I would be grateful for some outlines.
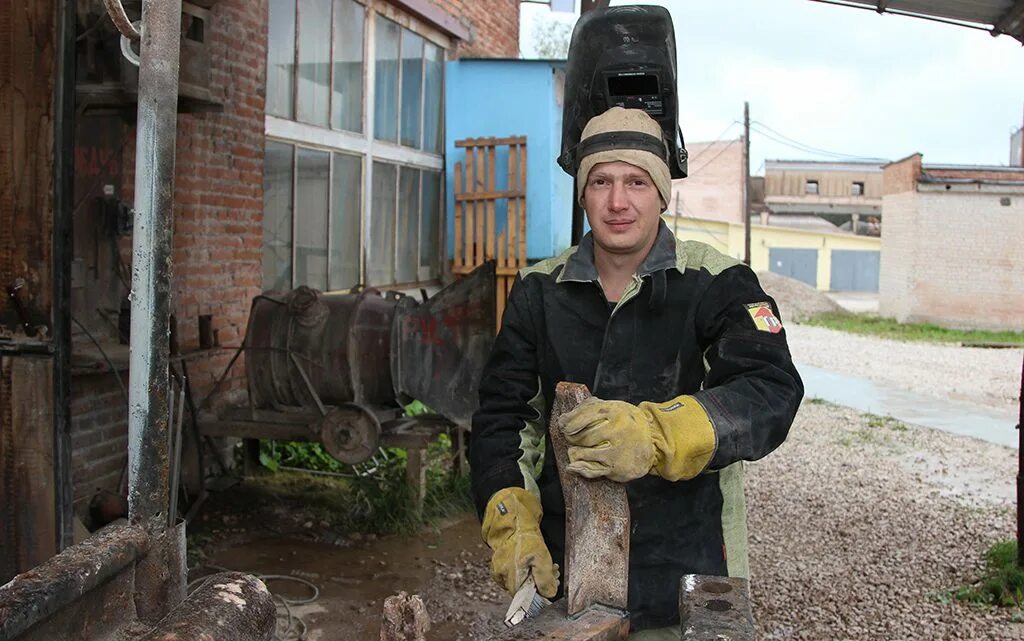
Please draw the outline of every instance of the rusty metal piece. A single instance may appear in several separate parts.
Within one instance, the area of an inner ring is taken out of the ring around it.
[[[164,617],[186,597],[186,577],[187,579],[185,525],[183,521],[175,527],[166,529],[156,536],[151,536],[150,548],[147,554],[138,560],[135,570],[135,580],[134,603],[138,619],[144,623],[152,625]]]
[[[112,21],[120,33],[125,37],[134,42],[139,42],[141,35],[127,16],[123,6],[120,0],[104,0],[105,7]]]
[[[13,639],[75,601],[129,566],[149,550],[149,540],[143,528],[136,526],[123,525],[108,527],[79,544],[65,550],[37,567],[18,575],[0,588],[0,639]]]
[[[272,596],[262,581],[250,575],[234,572],[224,572],[213,575],[164,618],[147,634],[141,637],[138,641],[194,641],[204,639],[216,639],[220,641],[268,641],[273,637],[276,621],[276,610]]]
[[[549,428],[566,507],[566,534],[564,579],[568,614],[573,617],[594,603],[621,609],[627,609],[630,517],[625,486],[605,479],[590,480],[568,472],[568,446],[560,425],[560,418],[591,395],[585,385],[561,382],[557,386]]]
[[[394,331],[391,338],[391,375],[396,390],[403,399],[419,399],[435,411],[468,429],[478,404],[477,391],[483,368],[493,343],[496,311],[495,262],[488,261],[460,280],[445,288],[422,304],[409,297],[400,301]]]
[[[329,454],[342,463],[355,464],[368,460],[379,447],[381,431],[380,423],[372,413],[357,404],[348,404],[342,407],[333,408],[319,421],[318,428],[321,442]]]
[[[680,582],[679,599],[680,622],[683,640],[691,641],[755,641],[755,629],[749,597],[749,582],[746,578],[699,575],[690,574],[683,577]]]
[[[409,595],[403,591],[398,594],[387,597],[384,603],[380,636],[380,641],[426,641],[426,634],[430,629],[430,620],[424,603],[418,595]]]
[[[561,599],[544,608],[535,616],[493,637],[497,641],[623,641],[629,637],[630,622],[628,614],[622,610],[593,604],[575,617],[567,616],[566,599]]]

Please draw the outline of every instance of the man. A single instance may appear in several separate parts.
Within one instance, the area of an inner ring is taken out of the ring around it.
[[[643,111],[615,107],[593,118],[583,130],[577,152],[578,195],[592,229],[575,248],[521,271],[511,291],[502,324],[480,384],[480,409],[474,417],[470,455],[474,495],[483,520],[483,536],[493,551],[492,576],[512,594],[531,574],[543,596],[554,597],[558,589],[558,566],[564,557],[565,505],[546,430],[555,385],[562,380],[587,384],[594,396],[565,417],[561,426],[569,443],[570,470],[588,478],[605,477],[626,484],[632,523],[628,598],[633,630],[650,630],[631,639],[678,639],[678,584],[683,573],[747,576],[746,530],[741,461],[759,459],[784,441],[804,391],[791,359],[777,308],[748,267],[699,242],[679,242],[659,218],[670,200],[671,182],[661,127]]]

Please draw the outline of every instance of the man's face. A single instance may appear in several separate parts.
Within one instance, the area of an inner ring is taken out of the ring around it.
[[[613,254],[637,254],[646,256],[653,244],[657,234],[661,212],[663,208],[661,197],[651,177],[645,170],[625,162],[615,161],[595,165],[589,174],[584,190],[584,205],[597,247]]]

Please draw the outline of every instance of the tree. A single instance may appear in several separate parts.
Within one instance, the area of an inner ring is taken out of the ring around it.
[[[567,59],[568,51],[572,32],[574,25],[570,23],[551,20],[536,23],[533,30],[536,57],[544,59]]]

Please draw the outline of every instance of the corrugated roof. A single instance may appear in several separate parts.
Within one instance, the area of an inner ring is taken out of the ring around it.
[[[869,8],[882,13],[892,13],[924,18],[961,23],[966,26],[988,30],[995,34],[1008,34],[1024,43],[1024,0],[811,0],[813,1],[862,8]]]

